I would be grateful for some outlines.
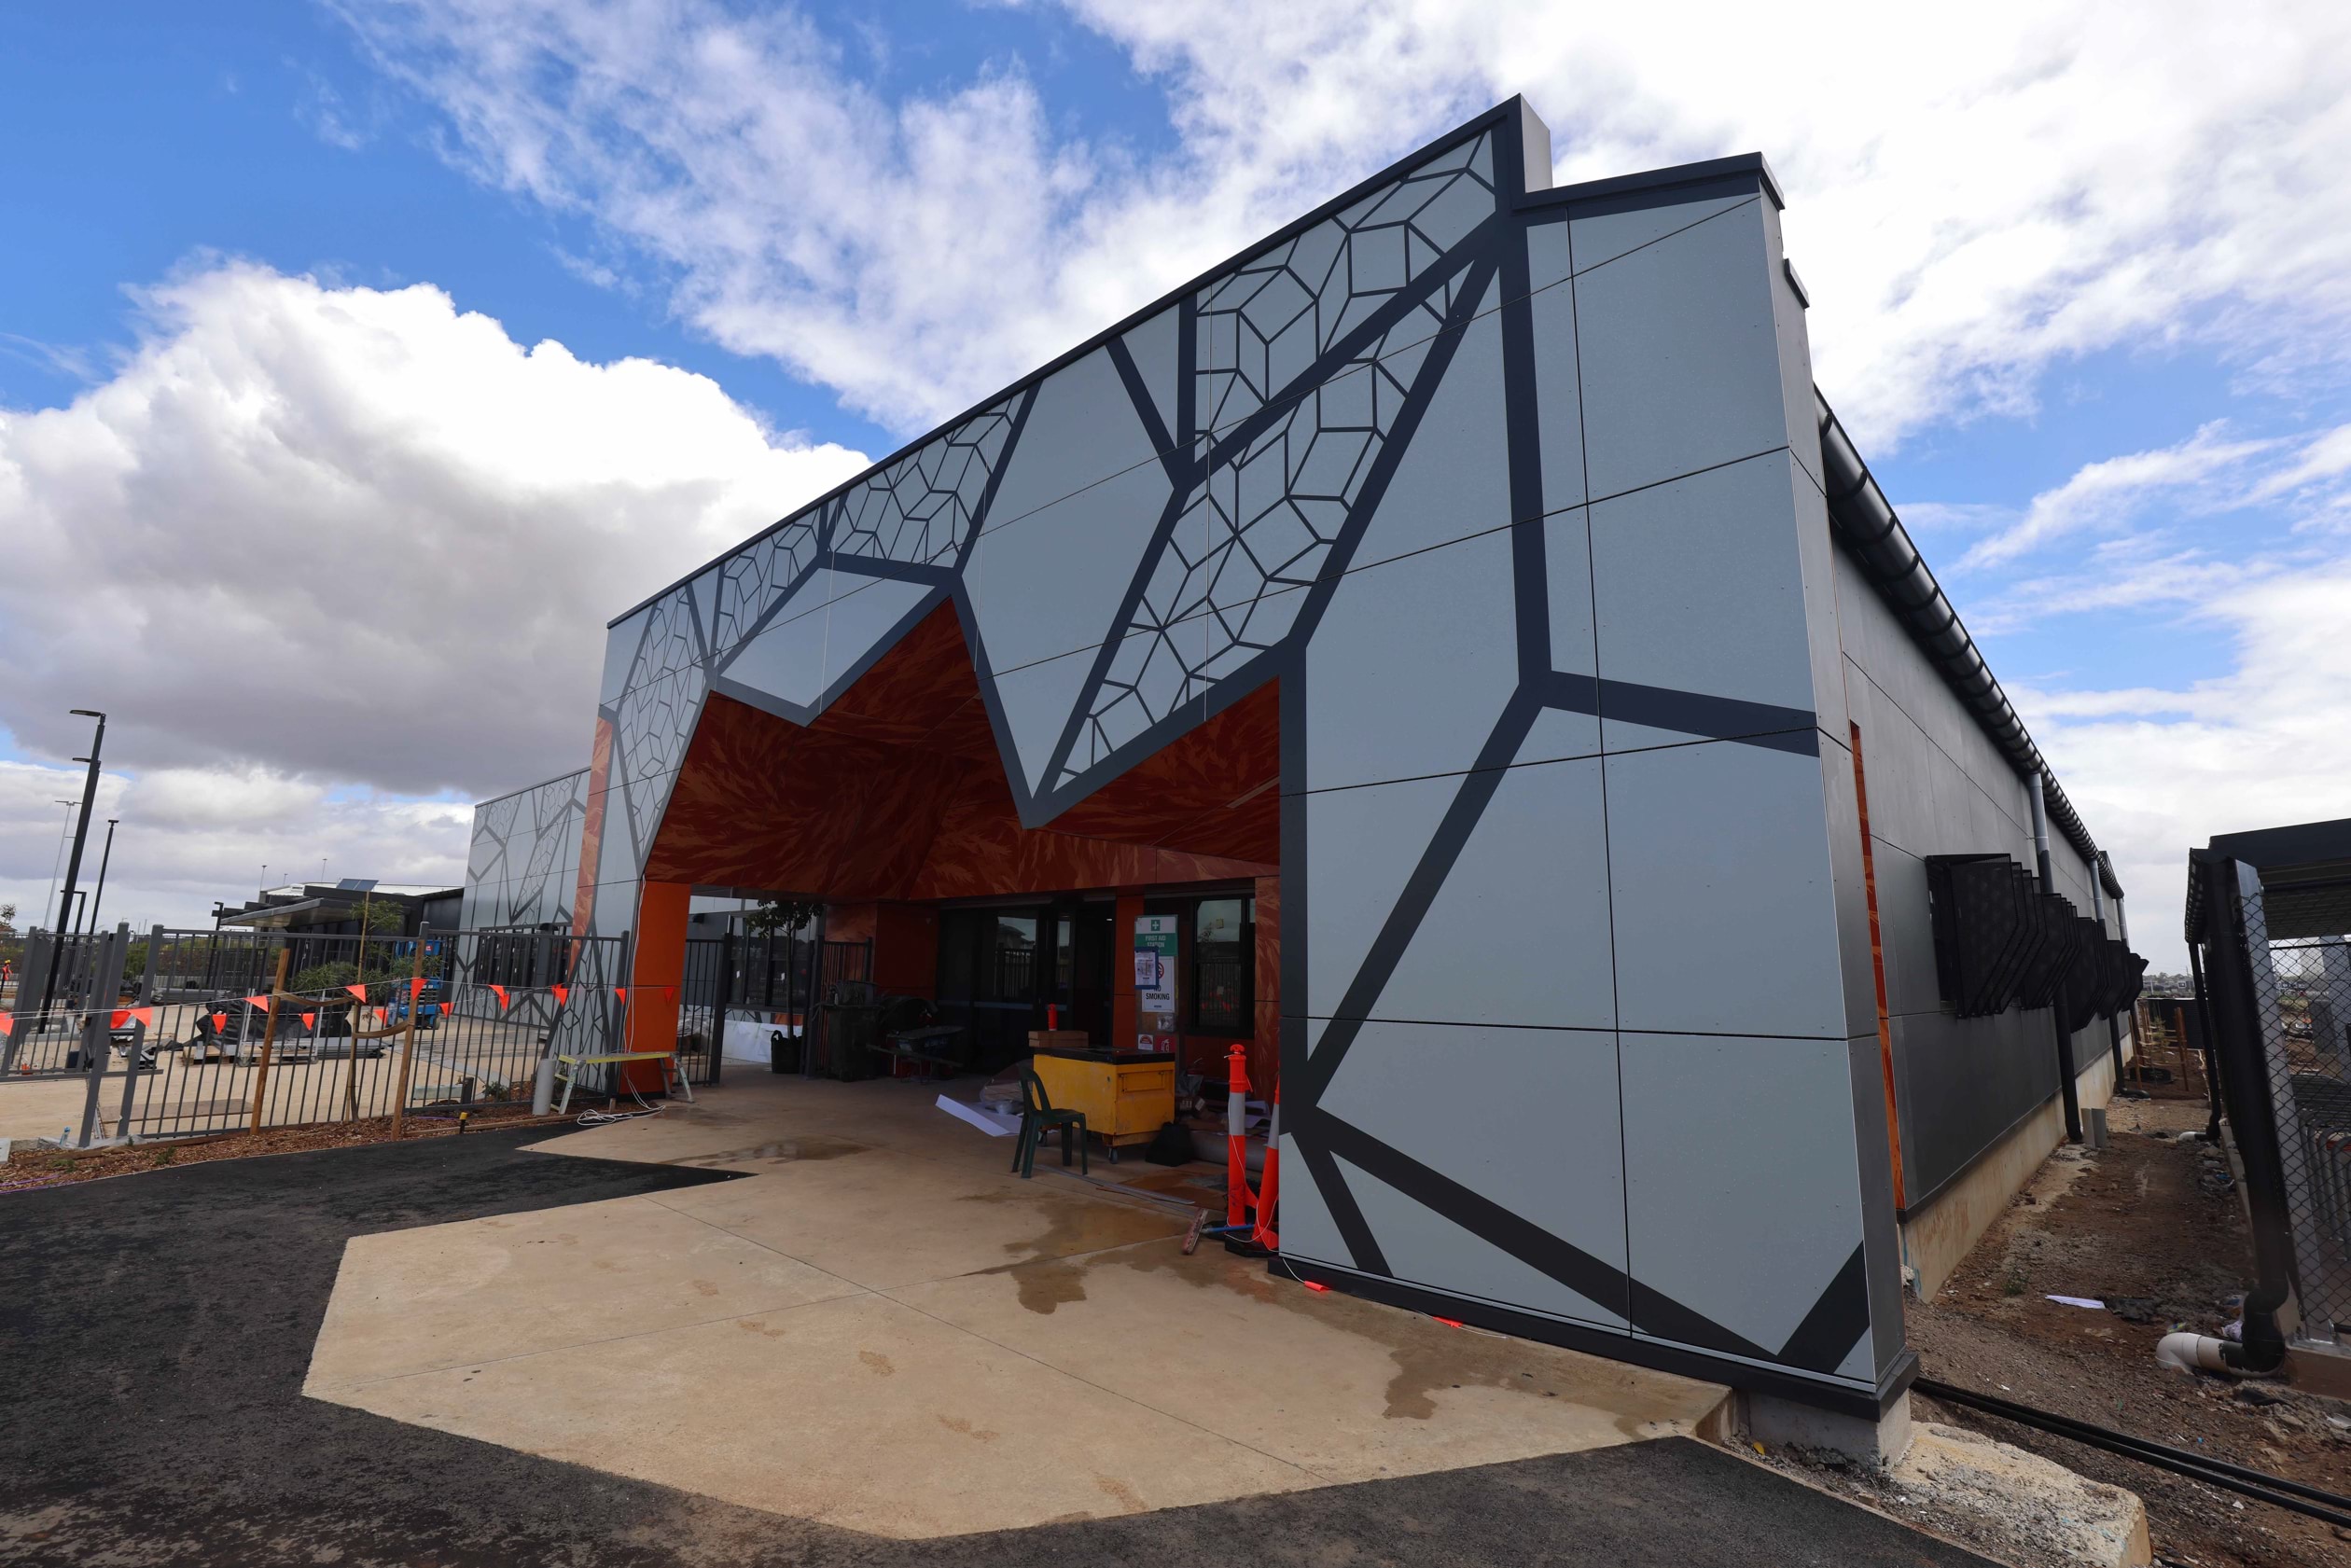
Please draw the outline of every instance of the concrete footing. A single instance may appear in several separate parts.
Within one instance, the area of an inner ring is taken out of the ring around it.
[[[1909,1450],[1913,1434],[1909,1395],[1900,1395],[1874,1421],[1768,1395],[1747,1394],[1742,1396],[1742,1424],[1747,1436],[1761,1443],[1833,1450],[1870,1466],[1886,1467],[1899,1464]]]

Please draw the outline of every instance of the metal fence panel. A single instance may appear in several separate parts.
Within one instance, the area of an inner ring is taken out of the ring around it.
[[[2297,887],[2289,936],[2273,938],[2264,895],[2257,890],[2241,894],[2241,914],[2265,1065],[2291,1232],[2304,1339],[2330,1345],[2351,1327],[2351,882],[2329,887]]]

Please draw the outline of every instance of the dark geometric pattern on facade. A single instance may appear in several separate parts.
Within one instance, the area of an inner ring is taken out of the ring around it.
[[[1009,445],[1019,397],[1010,397],[871,475],[828,505],[827,511],[828,544],[841,558],[938,564],[966,552],[980,522],[980,509],[991,481]]]
[[[659,818],[708,684],[691,583],[663,597],[649,608],[628,686],[618,702],[612,785],[622,794],[636,854],[641,857]]]
[[[477,811],[469,851],[463,927],[466,928],[569,923],[577,867],[568,852],[577,844],[585,814],[587,773],[584,770],[481,805]]]
[[[1443,153],[1327,221],[1249,259],[1194,296],[1198,406],[1204,432],[1218,433],[1288,392],[1344,337],[1400,291],[1407,289],[1496,211],[1493,138],[1488,132]]]
[[[1437,378],[1423,375],[1448,323],[1457,329],[1476,298],[1464,292],[1490,270],[1452,265],[1440,273],[1417,268],[1412,286],[1383,291],[1372,312],[1346,311],[1352,330],[1239,423],[1207,442],[1187,473],[1203,470],[1149,559],[1140,598],[1115,635],[1083,724],[1052,782],[1061,788],[1275,645],[1290,632],[1349,523],[1368,516],[1366,486],[1408,409],[1425,406]]]
[[[813,514],[792,518],[720,563],[717,581],[717,601],[711,634],[713,658],[717,658],[746,641],[772,609],[802,580],[816,560],[820,545],[816,518]]]

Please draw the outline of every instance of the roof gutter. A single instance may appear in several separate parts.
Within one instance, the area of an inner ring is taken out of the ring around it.
[[[2091,866],[2110,896],[2122,897],[2121,886],[1967,631],[1832,409],[1815,388],[1829,513],[1837,536],[1857,557],[1866,576],[1963,704],[1976,717],[2021,779],[2039,780],[2047,818]]]

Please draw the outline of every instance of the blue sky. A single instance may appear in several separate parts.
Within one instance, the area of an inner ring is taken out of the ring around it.
[[[0,473],[46,547],[0,616],[0,895],[40,896],[55,840],[39,813],[90,687],[122,711],[119,788],[149,790],[154,840],[124,855],[159,917],[199,909],[261,859],[403,858],[352,874],[441,876],[462,851],[463,801],[561,769],[584,742],[561,692],[519,704],[297,675],[232,701],[223,637],[172,643],[170,622],[257,615],[251,585],[271,579],[275,621],[349,617],[353,598],[309,583],[412,583],[364,641],[383,668],[568,668],[591,627],[658,580],[1484,104],[1522,90],[1551,123],[1563,181],[1760,146],[1788,191],[1788,247],[1810,284],[1818,376],[2126,878],[2168,903],[2177,855],[2213,831],[2343,813],[2331,655],[2315,631],[2351,597],[2344,478],[2351,470],[2351,208],[2342,189],[2351,39],[2331,8],[2275,3],[2264,30],[2025,7],[1955,42],[1927,19],[1873,22],[1866,49],[1832,18],[1796,36],[1727,6],[1603,20],[1509,3],[1459,18],[1380,3],[1170,8],[1110,4],[614,7],[540,0],[413,0],[401,6],[125,6],[0,10]],[[556,556],[577,577],[578,626],[470,631]],[[50,620],[60,584],[121,578],[126,621]],[[385,739],[409,724],[456,726],[448,766]],[[179,698],[143,689],[159,665],[188,671]],[[1680,46],[1693,25],[1721,38],[1717,59]],[[583,505],[635,521],[578,532]],[[164,515],[202,548],[160,538]]]

